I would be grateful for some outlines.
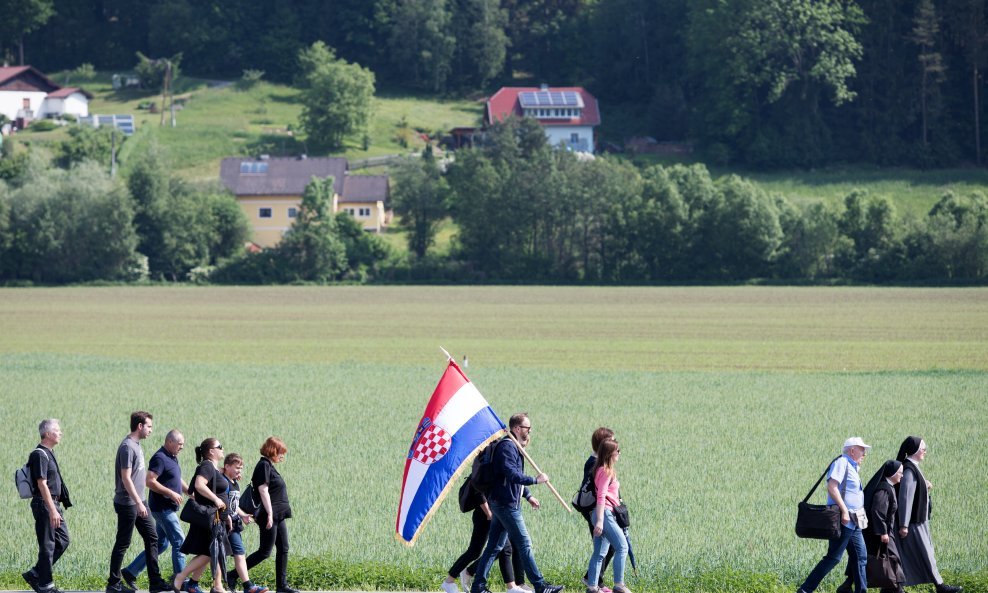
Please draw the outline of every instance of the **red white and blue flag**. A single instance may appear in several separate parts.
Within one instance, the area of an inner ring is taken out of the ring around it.
[[[433,513],[437,509],[463,469],[472,461],[473,456],[490,442],[503,435],[505,426],[482,396],[454,361],[450,361],[434,392],[419,423],[406,459],[396,526],[396,537],[408,546],[413,545]]]

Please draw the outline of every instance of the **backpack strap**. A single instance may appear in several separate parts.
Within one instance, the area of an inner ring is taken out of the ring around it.
[[[810,490],[802,502],[806,503],[815,491],[824,478],[831,469],[832,465],[842,456],[837,456],[830,462],[824,472]]]

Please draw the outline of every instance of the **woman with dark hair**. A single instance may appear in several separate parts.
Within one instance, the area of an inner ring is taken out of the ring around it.
[[[620,455],[620,447],[617,441],[608,438],[600,444],[597,450],[597,458],[594,468],[594,481],[597,497],[597,503],[593,512],[594,522],[594,549],[589,563],[587,593],[599,593],[598,583],[600,578],[602,562],[610,546],[616,550],[613,557],[614,593],[631,593],[624,582],[625,564],[628,552],[628,543],[624,531],[618,525],[612,510],[620,504],[619,484],[615,467]]]
[[[895,460],[888,460],[875,473],[864,489],[864,508],[867,512],[869,523],[863,534],[867,550],[869,555],[876,554],[884,544],[887,548],[888,554],[897,574],[897,583],[895,587],[881,589],[883,593],[903,593],[902,588],[905,578],[902,572],[896,541],[896,524],[897,498],[894,486],[900,482],[903,474],[902,464]],[[837,593],[850,593],[853,583],[849,566],[846,572],[848,576],[844,583],[837,588]]]
[[[591,440],[592,450],[591,454],[585,462],[583,474],[583,481],[592,483],[594,479],[593,474],[597,459],[597,449],[605,440],[614,438],[615,434],[612,429],[605,427],[599,427],[593,432]],[[603,575],[612,560],[614,553],[614,547],[608,547],[600,569],[600,576],[596,585],[601,593],[611,593],[611,589],[603,585]],[[581,512],[587,523],[592,541],[594,537],[594,530],[593,509]],[[593,585],[589,580],[589,572],[586,572],[582,580],[585,586],[589,587]]]
[[[216,438],[207,438],[194,449],[198,466],[193,477],[190,489],[196,501],[201,504],[214,507],[223,512],[227,506],[224,501],[228,488],[228,482],[221,477],[220,468],[224,455],[222,446]],[[199,584],[199,580],[206,566],[210,564],[210,545],[213,539],[212,529],[190,523],[190,529],[181,547],[182,553],[196,556],[179,574],[175,575],[173,586],[176,591],[183,591],[187,593],[202,593]],[[209,593],[225,593],[222,571],[216,571],[213,575],[213,584]]]
[[[256,519],[260,532],[260,541],[258,550],[246,557],[246,566],[248,570],[269,557],[273,548],[276,548],[276,593],[299,593],[287,583],[287,566],[289,546],[289,536],[286,520],[292,517],[292,510],[289,502],[286,484],[274,465],[285,460],[288,449],[284,441],[277,437],[272,436],[265,440],[260,450],[261,458],[254,469],[251,481],[261,500],[261,506],[256,515]]]
[[[937,593],[958,593],[962,588],[945,584],[938,570],[928,523],[930,516],[931,506],[929,494],[932,484],[925,478],[919,466],[927,454],[927,445],[921,437],[908,436],[901,445],[896,459],[903,463],[903,476],[898,488],[898,520],[900,541],[898,545],[906,586],[929,583],[935,584]]]

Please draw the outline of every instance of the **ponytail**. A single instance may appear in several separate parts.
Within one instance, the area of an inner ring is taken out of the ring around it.
[[[203,459],[202,450],[201,446],[198,445],[194,447],[195,456],[197,464],[201,463]]]

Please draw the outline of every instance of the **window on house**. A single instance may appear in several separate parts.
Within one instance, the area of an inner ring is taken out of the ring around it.
[[[570,142],[574,144],[579,143],[580,139],[578,133],[572,133],[571,135]]]
[[[271,218],[272,216],[272,208],[259,208],[259,218]]]
[[[371,209],[369,208],[359,208],[359,216],[362,217],[369,217],[371,213]]]
[[[296,218],[298,213],[297,208],[293,207],[289,207],[288,210],[288,217],[291,218]]]
[[[30,98],[23,98],[22,103],[22,108],[26,110],[30,110]]]
[[[343,211],[352,216],[355,216],[355,209],[353,208],[344,208]]]

